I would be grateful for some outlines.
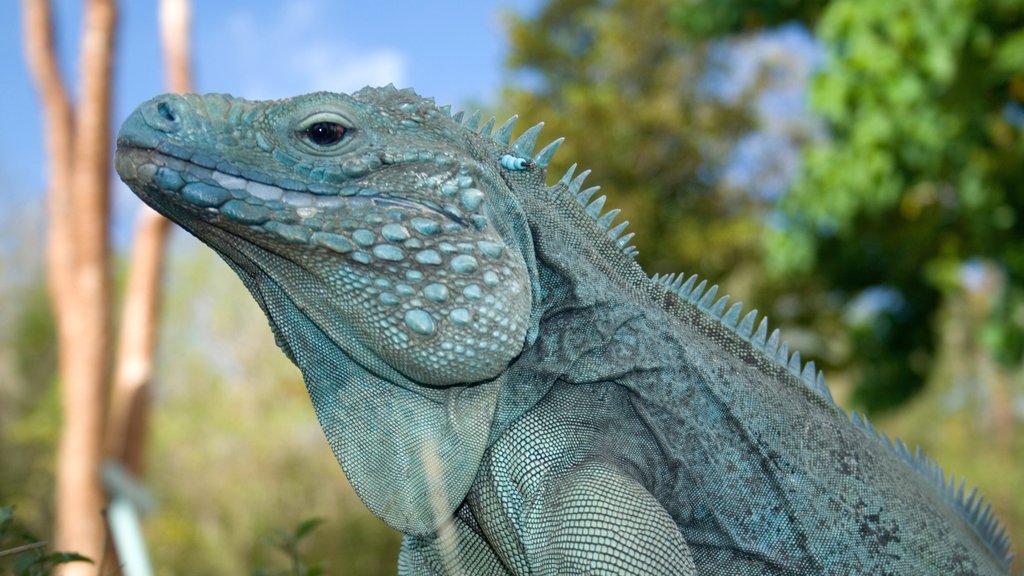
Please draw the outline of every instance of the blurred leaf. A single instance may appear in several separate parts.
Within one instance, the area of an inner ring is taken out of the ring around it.
[[[996,71],[1011,74],[1021,73],[1024,69],[1024,28],[1009,35],[999,46],[998,51],[994,59],[994,67]]]
[[[9,531],[14,518],[14,506],[0,506],[0,538],[3,538]]]
[[[45,576],[50,574],[56,566],[74,562],[93,563],[89,558],[73,552],[45,552],[45,542],[40,541],[27,530],[16,523],[14,506],[0,506],[0,574],[7,562],[12,561],[12,573],[17,576]]]
[[[299,524],[296,529],[293,537],[296,542],[300,540],[324,523],[323,518],[314,518],[303,521]]]
[[[269,539],[269,543],[279,550],[288,558],[290,569],[286,570],[275,570],[264,568],[258,568],[253,571],[254,576],[316,576],[324,573],[323,563],[311,563],[304,559],[304,555],[299,549],[302,540],[323,523],[321,518],[312,518],[300,522],[292,532],[276,529],[274,535]]]

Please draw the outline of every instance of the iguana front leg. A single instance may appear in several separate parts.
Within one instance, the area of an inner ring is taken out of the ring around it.
[[[648,462],[658,458],[637,419],[615,417],[630,411],[625,391],[617,385],[558,385],[532,410],[516,421],[486,453],[462,512],[512,574],[696,574],[688,546],[676,524],[637,473],[649,468]]]
[[[670,516],[651,494],[635,480],[606,462],[589,461],[554,479],[545,487],[543,498],[525,518],[524,524],[526,535],[531,543],[528,552],[531,557],[530,565],[539,567],[538,574],[670,574],[684,576],[696,574],[696,569],[683,536]]]
[[[403,542],[399,565],[399,576],[439,576],[461,574],[488,575],[528,575],[598,574],[637,575],[667,574],[687,576],[697,573],[686,543],[673,520],[649,492],[635,480],[605,461],[588,461],[559,474],[546,474],[545,482],[519,484],[518,489],[529,489],[531,484],[540,490],[535,494],[523,494],[513,486],[520,478],[494,484],[470,496],[470,506],[489,521],[484,527],[477,526],[466,507],[442,533],[433,537],[407,537]]]

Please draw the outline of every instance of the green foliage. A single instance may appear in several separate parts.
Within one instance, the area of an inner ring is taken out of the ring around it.
[[[1024,173],[1019,168],[1024,160],[1024,3],[1019,0],[938,0],[924,9],[916,0],[794,0],[776,3],[758,0],[694,1],[675,8],[676,25],[688,33],[714,38],[754,32],[792,20],[813,28],[826,53],[826,62],[810,89],[813,107],[827,124],[828,137],[810,143],[804,150],[802,175],[784,197],[766,235],[767,268],[789,291],[804,285],[829,294],[838,312],[882,289],[896,292],[902,305],[878,310],[871,326],[846,324],[841,331],[852,331],[845,367],[858,375],[855,401],[872,411],[896,407],[920,389],[934,364],[936,311],[960,283],[964,264],[975,261],[995,262],[1006,272],[1009,286],[985,328],[992,353],[1008,367],[1019,363],[1024,349],[1024,291],[1024,252],[1018,249],[1024,233]]]
[[[15,376],[19,381],[32,384],[37,390],[56,380],[56,324],[44,284],[40,281],[23,291],[14,321],[13,332],[14,338],[10,345],[13,353]]]
[[[20,521],[35,531],[45,532],[51,521],[53,459],[59,427],[59,415],[55,364],[55,322],[47,299],[46,286],[41,282],[28,280],[28,284],[0,295],[9,313],[0,329],[0,453],[2,457],[0,468],[0,501],[18,506]]]
[[[545,120],[545,134],[567,137],[551,169],[556,178],[571,162],[582,161],[581,169],[593,169],[592,183],[607,186],[611,205],[623,208],[636,231],[641,263],[651,271],[676,272],[683,268],[721,277],[753,262],[760,231],[758,215],[763,209],[763,200],[745,193],[734,193],[721,185],[721,173],[734,142],[753,127],[746,107],[751,93],[744,92],[733,98],[720,97],[709,84],[708,77],[720,63],[709,45],[677,34],[669,15],[677,3],[669,0],[627,0],[611,3],[594,0],[552,0],[534,18],[514,17],[510,23],[511,49],[510,64],[529,89],[507,88],[503,104],[507,111],[518,113],[526,125]]]
[[[253,576],[319,576],[325,573],[322,563],[310,564],[303,559],[303,555],[300,551],[300,546],[305,538],[324,522],[322,518],[313,518],[300,522],[293,531],[275,530],[274,534],[269,540],[269,544],[277,548],[289,559],[289,570],[276,570],[260,568],[253,571]]]
[[[51,574],[54,568],[60,565],[75,562],[93,562],[89,559],[76,553],[66,552],[49,552],[45,551],[46,543],[41,541],[30,532],[15,522],[13,506],[0,506],[0,575],[9,573],[15,576],[43,576]]]
[[[892,329],[854,340],[853,355],[861,375],[857,399],[871,410],[894,406],[921,387],[933,363],[935,336],[932,324],[945,295],[958,285],[958,272],[965,263],[980,259],[999,263],[1015,287],[1024,281],[1024,259],[1020,255],[1024,210],[1024,139],[1014,111],[1024,107],[1024,58],[1020,58],[1024,2],[943,0],[924,10],[913,0],[831,1],[819,21],[818,34],[828,53],[828,63],[811,87],[813,105],[829,123],[830,138],[806,150],[804,173],[783,201],[781,224],[769,233],[771,264],[780,273],[809,272],[851,302],[866,291],[882,286],[897,292],[905,304],[884,314]],[[1009,290],[988,328],[996,354],[1010,364],[1020,361],[1020,322],[1005,322],[1021,315],[1022,297],[1017,288]]]
[[[720,37],[726,34],[748,31],[757,31],[793,21],[812,23],[816,21],[829,0],[691,0],[675,6],[672,13],[675,23],[685,32],[696,37]]]

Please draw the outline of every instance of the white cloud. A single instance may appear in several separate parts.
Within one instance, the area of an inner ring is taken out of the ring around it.
[[[404,74],[405,62],[401,54],[393,50],[381,50],[359,54],[323,43],[318,43],[307,47],[292,56],[290,65],[292,70],[299,73],[308,83],[308,91],[318,90],[351,91],[367,85],[385,85],[391,82],[402,87]]]
[[[227,91],[253,99],[276,98],[320,90],[349,92],[367,85],[383,85],[391,83],[402,87],[407,80],[407,57],[397,48],[356,46],[345,40],[344,4],[325,2],[321,0],[298,0],[276,4],[275,10],[261,13],[251,8],[243,8],[229,15],[217,41],[218,59],[208,62],[207,72],[213,77],[207,78],[203,90]]]

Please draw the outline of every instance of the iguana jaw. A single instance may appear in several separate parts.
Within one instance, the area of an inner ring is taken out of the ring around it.
[[[176,221],[183,220],[172,215],[175,210],[187,210],[192,216],[232,234],[269,248],[279,247],[281,241],[340,254],[349,254],[361,247],[351,236],[335,233],[345,218],[356,222],[368,214],[381,214],[389,210],[402,212],[406,219],[413,220],[422,228],[429,228],[445,221],[463,227],[467,224],[436,208],[353,184],[338,188],[335,194],[321,194],[291,190],[238,176],[236,171],[227,172],[202,166],[153,149],[137,146],[128,137],[119,137],[115,165],[120,175],[153,208]]]

